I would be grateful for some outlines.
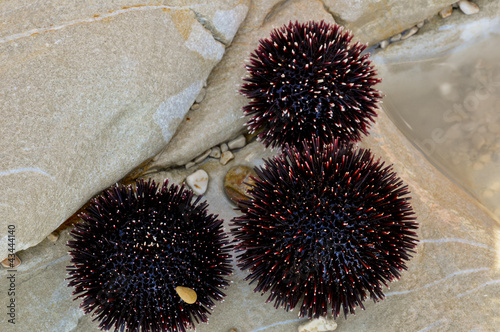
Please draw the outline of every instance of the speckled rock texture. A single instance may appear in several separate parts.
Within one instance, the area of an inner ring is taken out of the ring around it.
[[[35,2],[22,0],[0,2],[1,21],[0,26],[0,103],[0,185],[3,189],[0,205],[0,259],[7,256],[5,231],[10,223],[16,226],[16,250],[21,250],[36,244],[76,211],[97,192],[117,181],[142,162],[159,152],[171,139],[213,68],[221,59],[248,10],[249,1],[211,0],[146,2],[142,1],[53,1]]]

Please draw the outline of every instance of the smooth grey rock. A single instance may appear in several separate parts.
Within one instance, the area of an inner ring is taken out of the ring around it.
[[[244,135],[239,135],[239,136],[228,142],[227,143],[229,149],[231,150],[241,148],[245,146],[246,144],[246,139]]]
[[[18,227],[16,250],[22,250],[40,242],[98,192],[121,179],[134,168],[160,151],[172,137],[214,67],[220,60],[245,15],[249,1],[210,0],[176,1],[148,5],[130,0],[115,2],[92,0],[78,2],[49,0],[42,2],[20,0],[15,2],[1,2],[2,23],[0,27],[0,112],[2,119],[0,126],[0,183],[4,194],[0,202],[0,229],[4,231],[9,223]],[[0,259],[7,256],[5,233],[0,230]]]
[[[326,11],[321,1],[315,0],[304,0],[285,2],[274,0],[260,0],[252,2],[252,7],[231,45],[226,51],[223,59],[214,69],[210,77],[206,95],[198,110],[190,115],[190,121],[183,122],[179,127],[173,139],[163,151],[155,157],[152,167],[166,167],[183,165],[207,149],[226,141],[246,131],[244,125],[247,119],[243,117],[242,107],[248,103],[248,99],[238,93],[243,78],[246,74],[245,63],[249,59],[250,55],[258,46],[259,39],[268,38],[272,30],[293,21],[325,20],[333,23],[331,15]],[[193,135],[197,136],[203,144],[195,145],[192,139]]]

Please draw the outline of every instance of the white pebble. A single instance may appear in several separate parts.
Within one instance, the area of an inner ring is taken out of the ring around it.
[[[424,26],[425,22],[423,21],[419,22],[416,26],[418,28],[422,28]]]
[[[192,110],[194,111],[199,109],[200,107],[200,105],[196,103],[191,106],[191,110]]]
[[[399,34],[398,34],[394,36],[390,39],[391,42],[395,42],[401,40],[402,35],[401,34],[400,32]]]
[[[333,331],[335,330],[337,326],[336,322],[332,319],[327,319],[324,317],[320,317],[316,319],[313,319],[305,324],[302,325],[298,327],[298,332],[322,332]]]
[[[380,48],[383,49],[387,48],[388,44],[389,46],[389,41],[387,40],[383,40],[385,41],[380,42]]]
[[[199,163],[203,161],[210,155],[211,151],[211,149],[208,150],[204,152],[204,153],[200,155],[196,158],[194,160],[195,163]]]
[[[196,163],[192,161],[188,162],[185,166],[186,169],[188,169],[194,166],[195,164],[196,166]]]
[[[213,158],[220,158],[221,156],[221,151],[220,147],[216,146],[211,149],[211,152],[209,156]]]
[[[475,14],[479,12],[479,8],[476,4],[466,0],[463,0],[458,3],[460,9],[464,14],[469,15]]]
[[[207,172],[201,169],[200,169],[190,175],[186,178],[186,182],[188,185],[196,195],[201,195],[205,193],[207,189],[209,177]]]
[[[413,27],[404,34],[401,38],[403,40],[407,39],[417,33],[419,29],[417,29],[419,28],[415,26]]]
[[[232,140],[227,143],[228,149],[232,150],[244,147],[246,144],[246,139],[244,135],[241,135]]]
[[[220,145],[221,153],[223,153],[229,150],[228,145],[225,143],[223,143]]]
[[[223,165],[226,165],[230,160],[234,159],[234,156],[231,151],[227,151],[223,152],[220,159],[220,163]]]
[[[198,96],[196,97],[195,102],[199,104],[200,103],[202,102],[205,97],[206,93],[206,89],[204,88],[202,88]]]
[[[439,12],[439,14],[442,18],[446,18],[450,16],[452,16],[451,15],[453,11],[453,6],[449,6],[443,9]]]

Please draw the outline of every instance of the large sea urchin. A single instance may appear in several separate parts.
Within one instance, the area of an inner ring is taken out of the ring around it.
[[[358,43],[350,44],[352,36],[337,25],[331,25],[322,21],[318,23],[313,21],[303,24],[295,22],[273,31],[269,39],[260,40],[260,45],[251,55],[250,64],[246,67],[249,73],[240,91],[252,100],[244,109],[245,114],[252,116],[247,125],[252,132],[263,127],[259,137],[266,146],[281,146],[287,143],[298,146],[304,140],[310,140],[314,136],[319,137],[328,143],[335,138],[345,141],[359,140],[362,134],[366,135],[370,123],[376,115],[375,108],[381,96],[372,86],[380,82],[368,58],[369,54],[361,55],[366,46]]]
[[[68,267],[70,284],[75,287],[75,299],[82,298],[81,306],[85,313],[93,313],[100,322],[99,327],[105,330],[110,329],[136,331],[184,331],[200,321],[206,322],[214,301],[220,301],[225,296],[220,289],[228,286],[228,281],[223,277],[231,273],[230,258],[227,236],[222,229],[222,221],[212,214],[207,214],[207,202],[200,203],[200,197],[193,201],[192,191],[174,185],[168,186],[168,180],[159,188],[154,181],[145,182],[141,180],[136,183],[136,187],[117,185],[93,200],[82,215],[83,223],[77,224],[71,233],[73,240],[68,242],[73,265]],[[183,293],[192,297],[192,293],[196,294],[196,303],[190,304],[179,298]]]
[[[286,145],[281,155],[265,161],[264,166],[256,169],[258,176],[247,200],[239,200],[239,208],[244,214],[232,220],[232,231],[237,241],[236,250],[240,252],[238,259],[240,268],[251,270],[247,280],[257,281],[256,292],[270,291],[268,302],[275,300],[275,307],[283,306],[287,310],[294,308],[302,298],[299,316],[318,317],[327,314],[331,305],[333,317],[338,317],[341,305],[345,315],[353,313],[357,306],[364,308],[362,303],[369,295],[375,302],[383,298],[382,286],[399,277],[417,242],[415,230],[417,226],[409,200],[407,188],[388,165],[374,160],[370,151],[341,144],[337,141],[324,146],[316,139],[299,149]]]

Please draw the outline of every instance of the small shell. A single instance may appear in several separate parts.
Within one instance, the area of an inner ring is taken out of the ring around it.
[[[186,287],[181,286],[177,286],[175,289],[180,298],[185,302],[189,304],[191,304],[195,303],[197,299],[197,295],[195,291],[193,289]]]

